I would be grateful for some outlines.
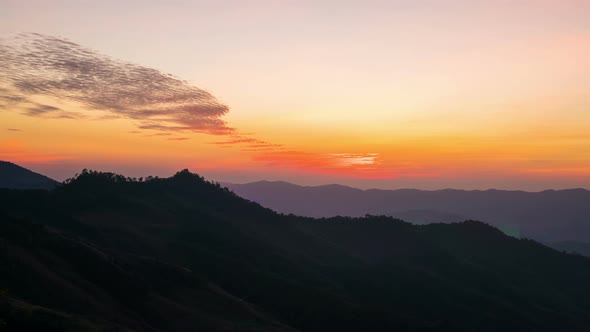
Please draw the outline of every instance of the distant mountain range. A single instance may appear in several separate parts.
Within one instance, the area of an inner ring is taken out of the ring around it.
[[[450,224],[413,225],[391,217],[335,218],[317,219],[278,214],[185,170],[170,178],[135,181],[113,173],[85,172],[52,191],[0,189],[0,329],[11,331],[271,331],[279,332],[376,331],[587,331],[590,322],[590,258],[558,252],[534,241],[513,238],[484,223],[473,221]],[[324,187],[324,194],[341,193],[348,188]]]
[[[27,169],[7,161],[0,161],[0,188],[19,189],[52,189],[57,186],[59,182],[40,174],[31,171]]]
[[[391,190],[362,190],[340,185],[310,186],[300,186],[285,182],[260,181],[246,184],[223,184],[239,195],[281,213],[315,217],[348,216],[359,217],[367,214],[392,216],[418,224],[460,222],[471,219],[484,221],[500,229],[511,236],[532,238],[548,244],[557,249],[590,256],[590,208],[590,192],[583,189],[559,190],[549,190],[541,192],[506,191],[501,190],[471,191],[449,189],[445,190],[429,191],[409,189]],[[61,184],[50,178],[9,162],[0,161],[0,188],[19,189],[52,189]]]
[[[263,181],[245,184],[225,184],[240,196],[282,213],[314,217],[346,216],[383,215],[398,217],[419,224],[438,222],[457,222],[470,219],[483,221],[501,229],[508,234],[530,238],[549,243],[567,241],[590,242],[590,191],[582,189],[560,190],[549,190],[541,192],[508,191],[498,190],[473,191],[457,190],[443,190],[429,191],[409,189],[391,190],[362,190],[339,185],[331,185],[310,187],[296,185],[285,182],[274,182]]]

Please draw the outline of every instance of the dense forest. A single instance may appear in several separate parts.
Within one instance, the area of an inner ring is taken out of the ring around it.
[[[415,225],[386,216],[340,217],[316,219],[280,214],[239,197],[229,190],[185,170],[169,178],[130,179],[120,175],[86,170],[52,191],[0,189],[0,331],[410,331],[587,331],[590,321],[590,258],[558,252],[531,240],[513,238],[486,224],[476,221],[448,224]]]

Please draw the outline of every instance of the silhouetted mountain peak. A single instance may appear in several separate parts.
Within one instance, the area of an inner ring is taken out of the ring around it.
[[[183,170],[176,172],[172,177],[173,179],[184,180],[182,179],[187,180],[202,179],[198,174],[189,172],[189,169],[183,169]]]
[[[196,173],[192,173],[189,169],[184,169],[179,171],[169,178],[161,179],[163,181],[175,184],[176,185],[196,185],[211,184],[210,182],[204,179],[205,178]]]
[[[4,161],[0,161],[0,188],[19,189],[52,189],[59,185],[59,182],[40,174],[34,172],[10,162]]]
[[[71,178],[66,180],[63,187],[65,189],[69,189],[74,188],[91,186],[100,187],[107,186],[120,183],[130,182],[134,180],[132,178],[128,178],[122,175],[110,172],[102,172],[91,170],[83,169],[80,173]]]

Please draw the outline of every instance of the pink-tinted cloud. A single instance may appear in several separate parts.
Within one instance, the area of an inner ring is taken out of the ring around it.
[[[373,153],[342,153],[326,154],[310,153],[298,151],[271,151],[260,153],[254,156],[254,160],[264,164],[268,167],[278,169],[285,169],[312,174],[319,174],[340,176],[351,178],[374,179],[390,179],[403,177],[410,178],[429,177],[433,176],[432,172],[427,172],[422,169],[397,165],[385,165],[381,162],[379,154]]]

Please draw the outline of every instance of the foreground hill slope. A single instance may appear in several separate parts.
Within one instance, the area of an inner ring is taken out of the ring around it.
[[[138,182],[110,173],[84,172],[74,180],[52,191],[0,190],[0,324],[5,330],[86,331],[469,331],[586,331],[590,323],[590,259],[561,253],[532,241],[510,238],[494,228],[479,222],[416,226],[388,217],[316,219],[282,215],[240,198],[228,190],[183,170],[170,178]]]
[[[43,175],[31,171],[27,169],[12,163],[4,161],[0,161],[0,188],[23,189],[53,189],[60,183]]]
[[[389,190],[364,190],[338,185],[308,187],[282,182],[261,181],[247,184],[227,184],[229,188],[242,197],[255,201],[278,212],[314,217],[347,216],[363,216],[367,214],[388,215],[401,218],[419,224],[435,222],[456,222],[468,219],[480,220],[505,230],[512,235],[519,235],[548,243],[567,241],[590,242],[590,191],[582,189],[552,190],[537,192],[494,190],[477,190],[469,191],[452,189],[431,191],[409,189]]]

